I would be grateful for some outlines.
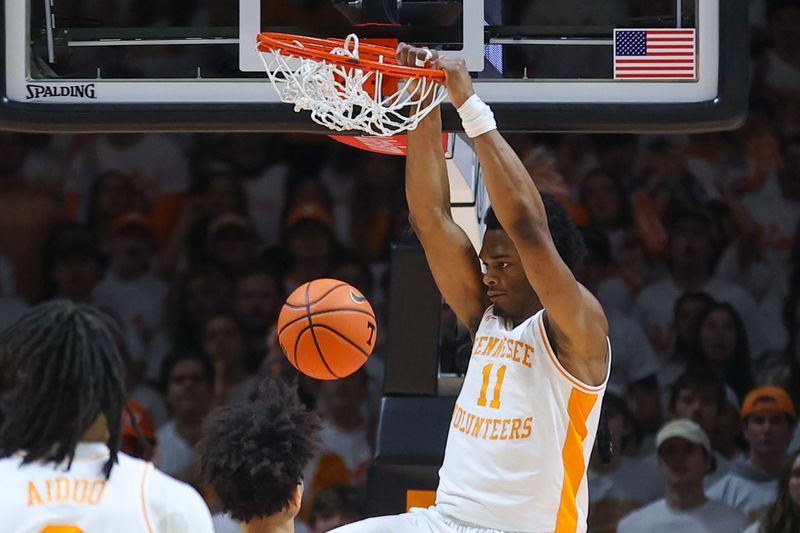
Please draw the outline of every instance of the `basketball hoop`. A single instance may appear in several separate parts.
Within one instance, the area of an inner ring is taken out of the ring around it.
[[[379,136],[390,136],[416,128],[417,124],[445,98],[444,74],[441,70],[403,66],[397,63],[394,48],[361,42],[355,34],[349,34],[346,39],[324,39],[288,34],[267,32],[259,34],[257,48],[267,74],[282,101],[293,104],[295,111],[308,110],[315,122],[335,131],[357,130]],[[400,79],[416,81],[409,93]]]

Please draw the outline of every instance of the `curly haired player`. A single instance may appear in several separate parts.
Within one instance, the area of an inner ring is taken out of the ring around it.
[[[119,452],[122,411],[125,404],[124,375],[125,340],[111,318],[91,307],[62,300],[42,304],[28,311],[0,336],[0,480],[0,514],[3,530],[18,533],[89,533],[112,530],[116,533],[213,533],[211,518],[204,501],[194,489],[154,469],[152,464]]]
[[[200,444],[202,476],[212,488],[225,510],[235,519],[244,522],[247,533],[286,533],[294,531],[294,520],[300,509],[303,489],[302,472],[318,447],[319,418],[301,403],[295,389],[280,381],[268,378],[260,387],[258,395],[253,402],[217,409],[207,424]]]

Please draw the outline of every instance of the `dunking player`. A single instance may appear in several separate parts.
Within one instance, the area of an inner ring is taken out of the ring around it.
[[[481,531],[548,532],[585,532],[588,507],[586,469],[598,424],[603,395],[610,368],[610,348],[607,338],[607,322],[599,302],[577,282],[571,270],[582,255],[582,240],[562,209],[550,199],[541,196],[523,164],[498,132],[491,110],[477,96],[463,61],[439,59],[433,54],[433,67],[445,70],[449,97],[460,114],[465,131],[474,141],[492,206],[479,258],[467,237],[451,217],[447,175],[441,145],[441,117],[436,109],[408,137],[406,189],[413,227],[421,241],[436,282],[445,299],[472,334],[474,342],[469,367],[451,421],[435,506],[400,515],[371,519],[337,529],[336,533]],[[426,51],[400,44],[397,53],[400,63],[419,67]]]
[[[213,533],[211,518],[204,501],[194,489],[155,470],[151,464],[119,452],[122,410],[125,404],[123,351],[125,342],[120,332],[108,317],[88,306],[65,301],[54,301],[32,308],[0,336],[0,504],[1,531],[19,533],[91,533],[109,531],[117,533]]]

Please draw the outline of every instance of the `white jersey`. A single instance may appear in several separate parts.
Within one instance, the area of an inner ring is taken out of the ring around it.
[[[0,514],[3,533],[170,533],[214,533],[209,511],[204,501],[194,489],[159,472],[151,464],[121,453],[107,481],[102,469],[110,454],[104,443],[82,443],[77,446],[75,458],[70,469],[66,472],[63,465],[33,463],[22,466],[21,456],[13,456],[0,460]]]
[[[436,509],[455,519],[482,527],[508,531],[542,533],[585,532],[588,507],[586,471],[597,429],[606,379],[601,386],[588,386],[569,374],[559,362],[546,336],[542,310],[515,327],[505,319],[494,316],[492,306],[484,314],[475,337],[469,367],[452,416],[436,501]]]

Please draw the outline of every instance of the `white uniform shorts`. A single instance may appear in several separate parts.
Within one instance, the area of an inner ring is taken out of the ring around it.
[[[412,508],[409,512],[397,515],[392,515],[367,519],[334,529],[329,533],[510,533],[502,530],[483,528],[455,521],[450,517],[441,513],[433,507],[427,508]]]

